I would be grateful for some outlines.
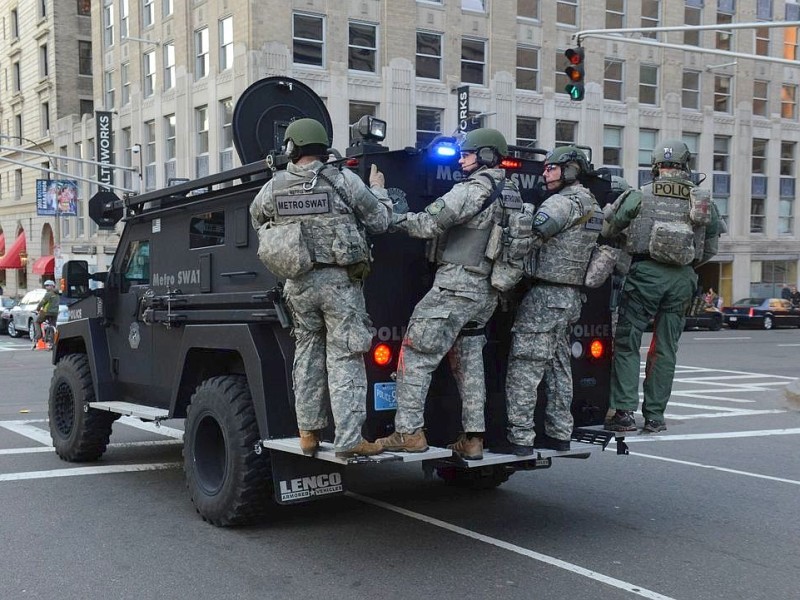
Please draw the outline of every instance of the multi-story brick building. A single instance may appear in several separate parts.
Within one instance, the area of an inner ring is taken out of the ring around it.
[[[231,136],[232,111],[237,97],[255,80],[270,75],[290,75],[310,85],[325,101],[334,123],[334,146],[347,146],[348,125],[366,112],[388,121],[387,143],[392,149],[426,142],[438,132],[451,132],[457,125],[456,87],[470,85],[470,111],[487,114],[481,122],[502,130],[511,141],[546,148],[573,141],[593,148],[593,164],[614,169],[636,185],[648,177],[650,153],[660,139],[682,137],[696,154],[694,168],[704,174],[730,229],[722,238],[720,255],[700,272],[703,285],[718,288],[726,300],[778,291],[784,281],[796,284],[800,242],[795,216],[800,132],[797,103],[800,65],[771,63],[748,58],[716,56],[697,50],[714,49],[797,60],[797,27],[724,30],[724,24],[799,19],[799,4],[782,0],[733,0],[669,2],[660,0],[230,0],[92,0],[92,31],[94,99],[96,109],[113,111],[116,162],[140,170],[119,174],[118,182],[130,189],[155,189],[175,178],[192,178],[237,164]],[[719,24],[722,29],[629,34],[611,39],[585,38],[586,98],[572,102],[564,91],[564,49],[575,45],[573,34],[584,29]],[[61,119],[53,147],[70,154],[93,147],[93,120]],[[676,48],[650,47],[627,42],[625,38],[666,41]]]

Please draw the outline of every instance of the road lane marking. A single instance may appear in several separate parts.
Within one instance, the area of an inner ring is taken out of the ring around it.
[[[689,415],[673,416],[672,418],[679,420],[687,420],[709,418],[737,417],[771,414],[780,414],[788,412],[788,410],[775,409],[773,410],[755,410],[743,409],[738,411],[727,412],[703,413]],[[718,407],[717,410],[731,410]]]
[[[760,430],[730,432],[687,434],[662,434],[654,435],[644,434],[640,436],[625,438],[626,443],[647,442],[662,442],[696,440],[731,439],[754,437],[759,437],[789,435],[800,435],[800,428],[792,428],[790,429]]]
[[[50,470],[0,474],[0,482],[28,480],[91,475],[101,475],[113,473],[132,472],[139,472],[177,468],[181,467],[183,463],[175,462],[168,463],[135,464],[117,465],[111,465],[69,468]]]
[[[140,447],[157,446],[177,446],[183,443],[179,440],[171,440],[140,441],[133,442],[112,443],[108,445],[108,449],[114,449]],[[11,448],[12,449],[0,449],[0,456],[9,455],[16,455],[42,453],[54,452],[53,446],[46,447],[41,446],[39,447]]]
[[[670,597],[631,583],[623,581],[560,559],[536,552],[520,546],[495,538],[419,513],[356,493],[347,491],[345,495],[360,501],[434,526],[535,560],[634,594],[641,597],[658,600],[675,600]]]
[[[800,481],[748,472],[728,468],[682,460],[663,457],[635,452],[631,452],[630,455],[635,456],[648,458],[661,461],[707,469],[727,473],[772,481],[800,486]]]
[[[51,446],[52,442],[49,431],[40,428],[31,424],[34,422],[41,422],[40,419],[35,421],[0,421],[0,427],[23,436],[47,446]]]

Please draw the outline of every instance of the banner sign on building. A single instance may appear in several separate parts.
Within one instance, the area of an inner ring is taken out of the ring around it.
[[[474,128],[471,122],[469,110],[469,98],[470,94],[469,90],[469,86],[462,86],[457,88],[458,114],[458,131],[463,134]]]
[[[112,112],[96,111],[96,156],[98,162],[104,165],[113,165],[113,145]],[[109,166],[104,166],[98,165],[97,177],[99,184],[99,191],[111,191],[108,186],[113,185],[113,169]]]
[[[36,179],[36,199],[37,215],[42,216],[53,216],[57,215],[70,216],[77,216],[78,192],[77,180],[48,180]]]

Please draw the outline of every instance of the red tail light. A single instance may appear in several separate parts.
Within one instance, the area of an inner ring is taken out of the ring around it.
[[[350,158],[344,161],[345,166],[349,168],[353,168],[358,167],[360,161],[356,158]]]
[[[386,344],[381,343],[376,346],[373,350],[373,360],[377,365],[382,366],[389,364],[392,358],[392,351],[390,347]]]
[[[754,308],[750,308],[749,312],[749,316],[752,317],[754,316]]]
[[[605,348],[604,343],[598,339],[594,339],[590,345],[589,352],[592,358],[597,359],[601,358],[604,354]]]
[[[506,169],[518,169],[522,167],[522,160],[514,158],[506,157],[501,160],[500,167]]]

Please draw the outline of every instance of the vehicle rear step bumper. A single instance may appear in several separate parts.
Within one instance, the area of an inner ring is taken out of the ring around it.
[[[430,447],[427,451],[417,453],[395,452],[384,452],[378,455],[370,456],[358,456],[350,458],[340,458],[336,456],[333,445],[327,442],[321,442],[319,449],[313,457],[317,459],[344,465],[361,464],[375,464],[387,462],[404,462],[408,463],[442,459],[451,457],[453,453],[449,449]],[[279,438],[281,439],[263,440],[262,444],[264,448],[300,455],[304,455],[299,446],[299,438]]]
[[[169,418],[169,410],[119,401],[110,401],[108,402],[90,402],[89,407],[94,409],[117,413],[122,415],[135,417],[148,421],[159,421]]]

